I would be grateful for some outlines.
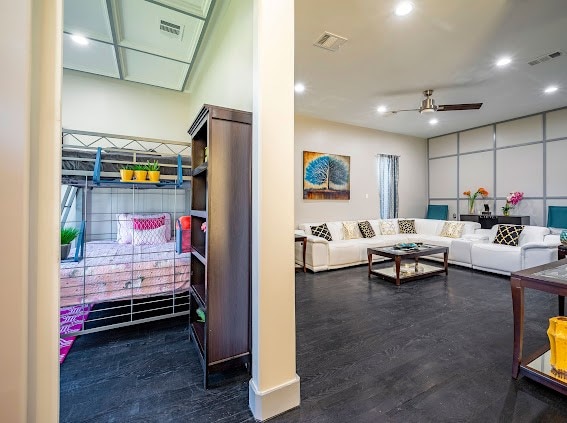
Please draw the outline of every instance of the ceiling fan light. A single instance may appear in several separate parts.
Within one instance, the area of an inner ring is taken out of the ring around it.
[[[411,2],[407,1],[403,1],[396,6],[395,13],[398,16],[404,16],[410,14],[413,9],[413,5]]]

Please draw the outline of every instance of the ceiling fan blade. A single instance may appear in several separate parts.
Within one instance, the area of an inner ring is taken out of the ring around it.
[[[402,109],[398,110],[394,110],[389,112],[385,112],[388,113],[395,114],[399,112],[412,111],[419,111],[419,109]]]
[[[480,109],[483,103],[474,103],[470,104],[460,104],[438,105],[437,107],[437,111],[449,111],[470,110],[475,110]]]

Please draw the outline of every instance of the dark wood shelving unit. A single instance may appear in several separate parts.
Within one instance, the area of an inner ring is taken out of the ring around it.
[[[192,164],[194,168],[192,176],[192,227],[191,236],[192,252],[191,267],[190,336],[195,343],[203,366],[204,378],[204,388],[208,387],[210,374],[236,365],[246,365],[247,369],[251,370],[251,212],[252,192],[251,187],[252,113],[208,105],[204,105],[188,131],[192,139]],[[205,322],[200,322],[196,309],[201,309],[205,315]],[[200,229],[203,223],[207,223],[205,232]],[[205,162],[205,148],[209,149]]]

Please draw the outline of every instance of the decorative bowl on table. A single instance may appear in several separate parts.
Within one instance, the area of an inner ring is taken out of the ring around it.
[[[418,248],[418,245],[415,243],[399,243],[394,246],[397,249],[409,250]]]

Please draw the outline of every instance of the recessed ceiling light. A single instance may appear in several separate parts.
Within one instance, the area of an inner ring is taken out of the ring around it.
[[[73,34],[72,36],[71,34],[71,39],[76,43],[84,46],[89,44],[89,40],[85,37],[81,35],[77,34]]]
[[[434,119],[436,118],[432,119],[429,122],[430,125],[434,125],[438,124],[439,120],[438,122],[438,119]]]
[[[298,93],[303,93],[305,90],[305,85],[301,83],[296,83],[294,87],[295,92]]]
[[[511,63],[511,61],[512,61],[510,57],[502,57],[496,62],[496,66],[501,67],[507,66],[507,65]]]
[[[378,113],[385,113],[387,110],[386,106],[382,105],[378,107],[377,110]]]
[[[544,92],[547,94],[550,94],[555,92],[558,91],[558,87],[556,86],[550,86],[546,88],[545,88]]]
[[[403,1],[396,6],[395,13],[398,16],[403,16],[408,15],[412,11],[414,6],[411,2],[407,1]]]

